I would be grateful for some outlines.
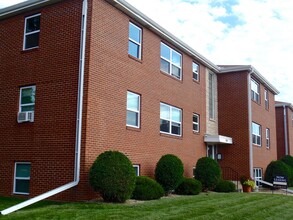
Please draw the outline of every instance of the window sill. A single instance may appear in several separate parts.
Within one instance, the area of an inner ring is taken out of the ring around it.
[[[160,136],[165,137],[177,139],[182,140],[183,139],[182,136],[179,136],[171,134],[164,133],[160,133]]]
[[[24,49],[20,52],[23,53],[30,53],[28,52],[38,51],[39,49],[39,47],[33,47],[35,48]]]
[[[259,145],[253,143],[253,146],[256,147],[261,148],[263,146]]]
[[[261,106],[261,103],[256,101],[252,99],[251,100],[251,101],[260,106]]]
[[[168,73],[161,70],[160,71],[161,73],[166,76],[177,81],[181,83],[183,83],[182,77],[181,79],[176,78],[178,77],[173,76]]]
[[[193,82],[199,84],[200,84],[200,81],[198,80],[193,79]]]
[[[140,127],[136,127],[126,126],[126,130],[134,131],[139,132],[141,131],[141,128]]]
[[[128,55],[129,58],[134,60],[140,63],[143,63],[142,59],[137,58],[129,54]]]
[[[194,131],[193,129],[193,134],[198,135],[200,135],[200,131]]]

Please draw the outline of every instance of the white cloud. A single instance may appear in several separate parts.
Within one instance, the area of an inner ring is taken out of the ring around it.
[[[272,0],[263,0],[259,1],[253,0],[234,0],[229,9],[224,7],[230,1],[221,1],[222,4],[211,4],[214,3],[220,3],[220,1],[207,0],[203,1],[191,0],[130,0],[126,0],[131,4],[136,7],[159,24],[184,41],[196,50],[216,64],[251,64],[281,92],[275,99],[293,103],[293,95],[290,89],[293,79],[293,74],[291,74],[291,62],[293,51],[293,12],[293,5],[289,1],[283,0],[278,1]],[[237,25],[229,26],[229,23],[225,23],[220,19],[226,16],[231,16],[242,22]]]
[[[21,2],[26,1],[24,0],[0,0],[0,9],[3,8],[16,4],[20,3]]]

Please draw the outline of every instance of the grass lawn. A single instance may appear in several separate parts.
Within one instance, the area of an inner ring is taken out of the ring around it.
[[[248,219],[283,219],[293,219],[293,196],[289,196],[274,194],[250,193],[231,193],[227,194],[221,193],[211,193],[207,194],[203,193],[197,196],[176,196],[153,201],[139,202],[128,202],[125,204],[87,203],[71,203],[41,202],[14,213],[4,216],[0,216],[0,220],[11,219],[19,219],[23,220],[30,219],[84,219],[88,220],[95,219],[161,219],[201,219],[205,220],[210,219],[214,220],[225,219],[235,219],[239,220]],[[20,202],[20,200],[0,197],[0,209],[2,210],[12,205]]]

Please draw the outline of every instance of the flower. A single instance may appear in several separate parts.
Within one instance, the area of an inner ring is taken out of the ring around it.
[[[255,188],[255,182],[253,180],[247,179],[249,180],[244,181],[242,185],[249,186],[253,188]]]

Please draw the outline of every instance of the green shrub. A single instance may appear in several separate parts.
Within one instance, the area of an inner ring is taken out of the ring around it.
[[[236,191],[236,187],[234,183],[230,181],[224,180],[220,180],[216,186],[215,191],[218,192],[223,192],[227,193],[230,192],[234,192]]]
[[[132,198],[138,200],[152,200],[161,198],[164,194],[164,190],[161,185],[154,180],[148,177],[144,176],[140,176],[136,177],[136,185],[132,195]]]
[[[216,161],[211,158],[207,157],[203,157],[198,160],[196,166],[194,173],[195,177],[195,179],[197,179],[202,183],[203,189],[204,191],[209,190],[213,190],[221,179],[221,171],[220,167]]]
[[[183,180],[180,185],[176,188],[175,193],[179,195],[198,195],[202,190],[202,186],[201,182],[192,178],[190,178],[184,177]]]
[[[282,175],[287,176],[288,180],[288,186],[293,186],[293,173],[291,168],[286,164],[282,161],[280,160],[276,160],[278,161],[272,161],[268,166],[265,173],[265,181],[272,183],[273,183],[273,180],[274,176],[278,175]]]
[[[169,193],[177,188],[177,187],[181,182],[183,178],[183,174],[184,170],[182,161],[176,156],[174,155],[168,154],[161,157],[156,166],[155,173],[155,178],[158,183],[162,186],[166,193]]]
[[[282,161],[293,169],[293,157],[291,155],[288,155],[284,156],[282,159],[281,157],[281,161]]]
[[[92,166],[90,170],[89,177],[90,183],[93,188],[100,193],[104,200],[108,202],[117,202],[122,203],[131,197],[133,191],[135,187],[135,173],[132,164],[128,158],[123,154],[117,151],[106,151],[98,156]]]

